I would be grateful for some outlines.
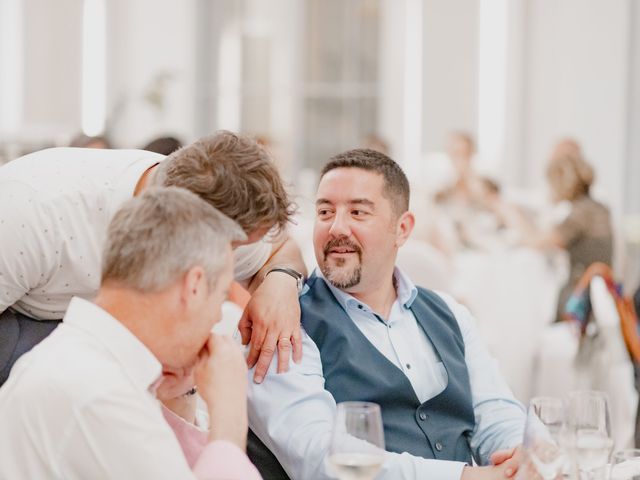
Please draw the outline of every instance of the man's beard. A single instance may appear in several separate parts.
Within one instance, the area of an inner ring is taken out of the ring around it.
[[[324,276],[331,284],[337,288],[344,290],[359,284],[361,280],[362,270],[362,252],[360,248],[346,238],[342,237],[328,242],[323,249],[324,258],[320,268]],[[330,266],[327,257],[331,249],[336,247],[347,247],[353,250],[358,256],[358,262],[356,266],[350,270],[346,271],[340,269],[347,261],[342,258],[335,259],[336,266]]]

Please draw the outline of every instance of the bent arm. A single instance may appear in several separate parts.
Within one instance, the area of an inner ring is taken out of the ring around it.
[[[476,327],[474,319],[467,308],[454,301],[450,296],[439,293],[448,304],[459,324],[465,345],[465,359],[469,374],[475,420],[475,426],[470,443],[474,456],[481,465],[489,465],[491,454],[499,450],[510,449],[522,443],[526,413],[522,404],[515,399],[499,368],[496,360],[492,357],[484,344]]]
[[[254,380],[261,383],[276,352],[278,352],[278,372],[285,372],[289,367],[289,361],[292,353],[294,361],[300,361],[302,354],[300,335],[300,312],[296,279],[284,272],[268,272],[276,266],[286,266],[306,275],[306,270],[298,247],[291,238],[285,237],[279,242],[273,245],[273,253],[264,265],[254,276],[249,285],[252,296],[239,323],[243,344],[251,343],[251,347],[247,360],[249,367],[256,365]]]
[[[16,303],[33,289],[46,283],[57,265],[51,254],[54,249],[50,246],[58,240],[57,233],[46,213],[36,206],[32,192],[22,185],[4,184],[0,186],[1,197],[0,206],[0,313]]]

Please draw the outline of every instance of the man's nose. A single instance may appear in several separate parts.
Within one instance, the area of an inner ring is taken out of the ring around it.
[[[348,219],[344,213],[337,213],[334,218],[330,228],[329,232],[332,236],[337,237],[345,236],[346,237],[350,236],[350,228]]]

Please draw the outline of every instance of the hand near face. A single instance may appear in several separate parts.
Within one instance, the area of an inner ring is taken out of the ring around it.
[[[278,353],[278,373],[287,372],[292,352],[294,361],[299,361],[302,356],[302,346],[300,328],[300,309],[297,288],[295,279],[287,274],[278,272],[273,272],[268,274],[260,285],[254,292],[245,310],[238,327],[241,333],[243,344],[250,343],[250,351],[246,361],[249,367],[256,365],[254,379],[255,383],[261,383],[266,374],[276,349]]]
[[[198,391],[206,403],[208,408],[210,419],[210,441],[219,440],[231,441],[244,450],[246,446],[246,442],[248,427],[246,394],[247,390],[247,367],[241,351],[237,344],[229,337],[211,334],[206,345],[199,355],[195,375]]]

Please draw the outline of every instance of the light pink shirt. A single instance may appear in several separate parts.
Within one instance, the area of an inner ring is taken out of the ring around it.
[[[227,441],[216,441],[212,443],[208,443],[208,432],[202,430],[182,418],[163,406],[162,412],[167,422],[175,434],[189,465],[194,471],[198,477],[202,476],[213,479],[223,478],[228,479],[258,480],[262,478],[257,470],[247,457],[245,453],[234,444]]]

